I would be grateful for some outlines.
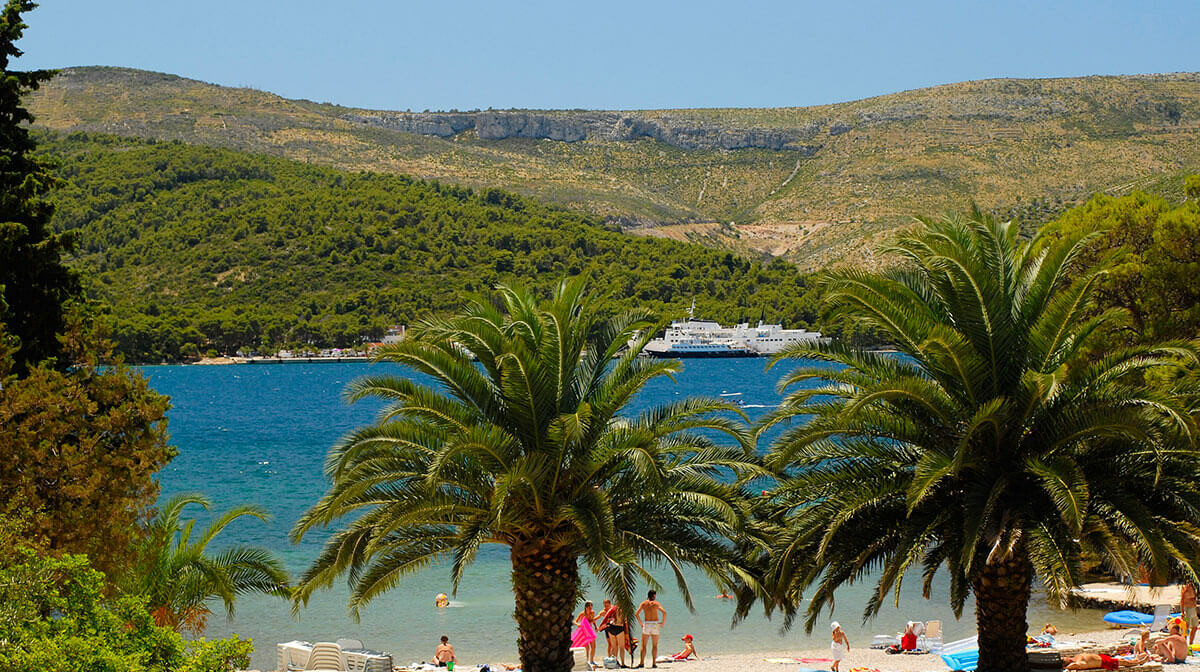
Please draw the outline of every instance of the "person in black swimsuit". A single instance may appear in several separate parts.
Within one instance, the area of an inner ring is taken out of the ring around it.
[[[605,599],[603,605],[597,629],[605,633],[608,646],[608,657],[618,657],[620,667],[625,667],[624,659],[625,649],[625,620],[618,607],[612,604],[610,599]]]

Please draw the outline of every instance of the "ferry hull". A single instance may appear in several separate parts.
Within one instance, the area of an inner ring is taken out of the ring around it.
[[[759,357],[761,354],[757,352],[746,350],[712,351],[681,352],[655,351],[644,350],[643,353],[650,357],[664,359],[737,358]]]

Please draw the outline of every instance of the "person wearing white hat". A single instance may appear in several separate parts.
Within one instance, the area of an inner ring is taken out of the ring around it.
[[[916,649],[918,634],[916,628],[917,624],[912,621],[908,621],[901,637],[901,642],[900,647],[901,651],[912,651]]]
[[[833,621],[831,624],[832,635],[831,652],[831,657],[833,660],[831,667],[831,672],[839,672],[839,665],[841,661],[851,648],[847,637],[841,627],[839,622]]]

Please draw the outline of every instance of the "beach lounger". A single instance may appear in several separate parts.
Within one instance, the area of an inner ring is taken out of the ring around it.
[[[338,639],[335,643],[345,651],[346,649],[361,650],[365,650],[365,646],[361,640],[345,638]]]
[[[889,635],[875,635],[870,643],[869,648],[874,649],[884,649],[894,645],[898,646],[900,643],[900,637]]]
[[[287,672],[291,670],[302,670],[306,664],[311,654],[311,643],[297,640],[277,644],[277,650],[276,671]]]
[[[1153,619],[1149,627],[1151,632],[1156,632],[1163,629],[1166,625],[1167,619],[1169,618],[1171,610],[1171,605],[1167,604],[1160,604],[1155,607]]]
[[[585,647],[575,647],[571,649],[573,657],[573,661],[572,671],[587,671],[590,669],[588,664],[587,651]]]
[[[943,648],[942,624],[940,620],[931,620],[924,625],[924,629],[918,638],[918,647],[935,653],[940,652]]]
[[[978,636],[973,636],[968,638],[963,639],[944,644],[942,648],[942,653],[957,653],[974,649],[978,650]]]
[[[976,670],[978,666],[979,654],[978,648],[954,653],[944,653],[940,656],[942,659],[951,670],[962,670],[969,672]]]
[[[1027,651],[1027,657],[1030,669],[1035,670],[1062,670],[1063,666],[1062,661],[1062,654],[1056,651],[1041,649]]]
[[[346,672],[345,659],[341,646],[332,642],[319,642],[314,644],[304,670],[309,671],[318,670],[323,671]]]

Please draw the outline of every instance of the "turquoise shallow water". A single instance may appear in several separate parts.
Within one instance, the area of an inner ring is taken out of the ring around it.
[[[366,403],[346,406],[340,396],[346,383],[358,376],[385,370],[404,373],[398,366],[355,364],[288,364],[223,366],[163,366],[142,368],[156,389],[171,396],[170,435],[181,454],[160,474],[164,496],[184,491],[205,493],[219,510],[241,503],[256,503],[272,513],[272,522],[239,521],[227,529],[222,541],[261,545],[279,553],[293,573],[299,573],[317,552],[325,535],[314,535],[293,546],[286,535],[301,513],[323,493],[326,484],[321,469],[326,451],[341,435],[372,420],[379,407]],[[401,663],[429,659],[440,634],[449,634],[463,663],[513,661],[516,649],[507,552],[499,547],[484,549],[460,588],[452,609],[434,609],[434,595],[449,590],[447,568],[431,567],[368,606],[357,623],[345,612],[346,592],[343,584],[318,595],[295,617],[286,602],[272,598],[242,598],[232,622],[218,611],[210,620],[208,636],[219,637],[233,632],[254,638],[256,648],[252,668],[274,669],[274,643],[293,639],[330,640],[345,636],[363,640],[369,647],[391,651]],[[731,605],[718,599],[709,581],[697,572],[688,576],[697,607],[689,613],[668,574],[656,574],[665,585],[659,596],[669,612],[663,647],[671,649],[683,633],[692,633],[701,652],[760,650],[778,651],[828,645],[822,625],[810,639],[799,628],[787,633],[757,614],[731,630]],[[675,382],[661,379],[638,396],[633,410],[687,396],[741,392],[748,416],[756,417],[780,401],[774,387],[785,368],[764,372],[764,360],[689,360]],[[948,640],[974,633],[971,611],[957,624],[945,603],[947,590],[943,580],[930,601],[922,599],[915,584],[904,588],[900,608],[888,608],[872,623],[860,626],[862,606],[871,587],[865,583],[843,589],[832,617],[840,620],[855,644],[878,632],[896,632],[906,620],[943,619]],[[1052,620],[1068,627],[1095,629],[1100,623],[1097,612],[1059,613],[1038,604],[1031,606],[1030,623]],[[595,589],[589,597],[598,603],[603,596]]]

